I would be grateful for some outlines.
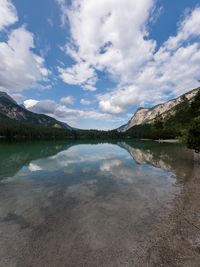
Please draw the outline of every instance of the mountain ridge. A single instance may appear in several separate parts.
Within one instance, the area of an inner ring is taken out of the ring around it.
[[[164,118],[169,115],[172,115],[175,111],[175,107],[183,101],[184,101],[184,97],[185,98],[190,101],[195,97],[197,93],[200,89],[200,87],[198,87],[176,98],[172,99],[160,104],[158,104],[150,108],[141,108],[143,107],[138,108],[136,112],[134,113],[132,117],[128,122],[127,124],[123,125],[116,130],[119,132],[125,132],[127,131],[134,126],[146,124],[151,124],[158,118]]]
[[[53,128],[59,128],[63,129],[72,130],[74,129],[66,123],[62,122],[59,121],[52,117],[42,114],[35,113],[26,109],[24,105],[18,105],[16,101],[5,92],[0,92],[0,116],[6,119],[6,118],[10,120],[21,122],[31,123],[34,124],[47,126]]]

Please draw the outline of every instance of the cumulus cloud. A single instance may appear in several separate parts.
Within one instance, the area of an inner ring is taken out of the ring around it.
[[[137,99],[136,88],[132,86],[128,86],[122,89],[116,89],[112,91],[105,94],[99,95],[97,95],[97,99],[99,100],[99,105],[101,109],[105,112],[107,112],[113,114],[119,114],[124,112],[128,106],[131,106],[136,100]]]
[[[131,76],[133,71],[137,69],[139,65],[143,64],[147,59],[151,59],[151,54],[155,47],[155,42],[151,40],[147,40],[148,33],[146,29],[146,23],[151,11],[153,7],[153,0],[132,1],[126,0],[120,0],[116,1],[110,0],[99,0],[95,1],[89,0],[75,0],[71,7],[64,6],[63,1],[61,5],[62,15],[66,14],[71,28],[71,43],[67,44],[66,49],[67,53],[77,61],[78,67],[81,62],[85,62],[94,70],[106,71],[116,79],[126,81],[127,77]],[[88,76],[82,72],[84,77]],[[68,80],[62,79],[66,82],[70,82]],[[77,76],[73,73],[75,77]]]
[[[62,80],[68,83],[74,81],[80,85],[86,82],[91,73],[95,76],[98,71],[107,73],[112,80],[116,82],[117,86],[106,93],[97,94],[99,105],[103,112],[118,114],[125,112],[128,107],[133,105],[154,104],[167,99],[167,97],[174,97],[183,93],[190,89],[198,86],[200,57],[200,46],[199,42],[200,32],[200,8],[197,7],[190,11],[179,24],[176,36],[170,36],[159,48],[154,40],[150,39],[148,30],[150,22],[154,20],[154,12],[157,1],[149,0],[134,1],[124,0],[119,0],[115,1],[111,0],[76,0],[72,2],[71,6],[67,6],[64,0],[60,0],[60,7],[62,11],[62,16],[63,24],[67,22],[70,27],[71,39],[66,45],[65,50],[76,62],[70,69],[70,75],[65,80],[63,75]],[[83,64],[90,67],[90,72],[87,72],[78,66]],[[96,79],[91,86],[95,86]],[[78,72],[73,70],[78,68]]]
[[[169,49],[176,49],[186,41],[191,37],[198,36],[200,36],[200,7],[198,7],[193,10],[193,11],[188,13],[182,22],[180,23],[177,35],[169,38],[165,44],[163,45]]]
[[[38,101],[38,100],[29,99],[29,100],[24,101],[24,104],[26,108],[36,113],[43,114],[51,115],[52,114],[56,111],[57,105],[55,101],[51,100],[42,100]]]
[[[36,105],[39,101],[37,100],[32,99],[28,99],[24,101],[24,105],[27,109],[31,108]]]
[[[63,97],[60,99],[60,103],[67,106],[70,105],[74,104],[75,100],[74,97],[70,96],[66,96],[68,97]]]
[[[104,122],[105,120],[109,122],[119,122],[123,121],[123,118],[119,117],[114,117],[110,114],[109,114],[91,109],[83,110],[70,108],[60,102],[58,102],[51,100],[47,100],[49,99],[43,100],[28,99],[24,101],[24,106],[31,111],[40,114],[45,114],[53,117],[59,120],[67,123],[75,127],[79,127],[78,121],[79,123],[80,119],[81,121],[90,119],[94,119],[96,121],[100,121]]]
[[[89,90],[93,91],[97,89],[95,87],[94,85],[96,84],[97,78],[96,74],[93,68],[90,67],[87,63],[81,62],[82,63],[78,63],[72,67],[64,68],[59,67],[58,69],[60,74],[60,76],[65,83],[76,85],[80,85],[84,90]]]
[[[8,42],[0,42],[0,59],[1,57],[0,66],[0,88],[6,91],[20,91],[29,88],[34,85],[48,76],[48,70],[44,66],[44,59],[32,51],[34,47],[33,34],[28,31],[23,27],[19,28],[11,31],[8,37]]]
[[[133,73],[133,81],[129,80],[127,85],[122,90],[120,85],[106,94],[98,95],[99,103],[100,108],[106,112],[117,114],[125,112],[128,107],[134,104],[144,105],[145,104],[155,104],[165,100],[169,97],[175,97],[184,93],[189,90],[199,86],[198,82],[200,75],[199,69],[200,59],[200,46],[198,38],[200,37],[200,31],[198,25],[200,25],[200,8],[196,8],[186,16],[184,20],[180,24],[176,36],[171,37],[154,53],[151,61],[147,61],[145,66],[144,66],[137,72]]]
[[[10,0],[0,0],[0,31],[5,29],[8,26],[13,24],[18,21],[17,12],[14,6],[11,2]]]
[[[30,32],[23,26],[12,30],[7,31],[7,37],[6,41],[0,42],[0,90],[10,92],[14,92],[21,91],[28,88],[32,87],[41,81],[46,81],[49,72],[45,66],[44,59],[33,51],[35,47],[34,42],[34,35]],[[8,26],[14,24],[18,19],[16,10],[11,1],[7,0],[0,0],[0,31],[4,30]]]

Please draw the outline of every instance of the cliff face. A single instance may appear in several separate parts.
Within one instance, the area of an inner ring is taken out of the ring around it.
[[[197,93],[200,88],[191,91],[175,99],[169,101],[165,103],[157,105],[151,108],[139,108],[135,113],[128,123],[124,125],[117,129],[120,132],[124,132],[136,125],[146,124],[153,123],[155,119],[159,116],[163,117],[163,118],[170,114],[171,114],[175,111],[175,107],[183,101],[184,97],[186,97],[189,101],[192,100]]]

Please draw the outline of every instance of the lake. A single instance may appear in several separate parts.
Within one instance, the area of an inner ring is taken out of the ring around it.
[[[160,144],[156,142],[145,141],[106,143],[88,143],[68,142],[14,143],[12,144],[0,143],[0,266],[25,266],[56,266],[136,266],[137,259],[141,257],[149,243],[153,241],[157,228],[167,217],[173,208],[174,200],[180,193],[185,182],[190,177],[193,166],[193,153],[180,144]]]

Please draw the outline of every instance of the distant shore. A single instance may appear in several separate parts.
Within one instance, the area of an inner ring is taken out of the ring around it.
[[[154,141],[157,141],[155,142],[164,143],[180,143],[180,140],[178,139],[159,139]]]
[[[161,143],[180,143],[182,142],[178,139],[157,139],[159,140],[145,139],[144,138],[140,140],[145,141],[155,141]]]

